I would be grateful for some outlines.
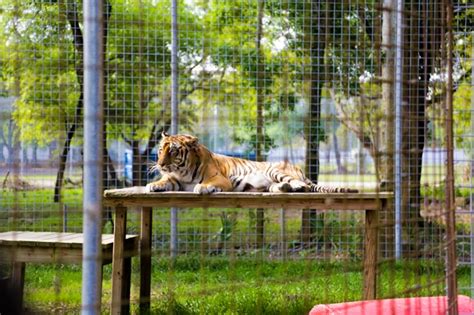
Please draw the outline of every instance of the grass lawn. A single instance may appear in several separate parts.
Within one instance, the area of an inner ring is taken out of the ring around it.
[[[361,299],[362,285],[361,263],[357,261],[329,262],[318,262],[307,260],[263,260],[255,258],[209,257],[188,256],[179,258],[173,265],[169,259],[155,257],[153,262],[152,281],[152,302],[151,306],[153,314],[306,314],[315,304],[348,301]],[[29,265],[26,274],[26,302],[29,307],[36,310],[68,314],[79,312],[80,308],[81,278],[81,266]],[[443,295],[445,291],[444,268],[440,263],[423,262],[382,264],[380,276],[379,297]],[[111,270],[108,265],[104,270],[103,299],[103,312],[108,313],[111,289],[110,276]],[[134,261],[134,272],[132,288],[132,311],[137,311],[138,288],[138,267]],[[467,287],[470,282],[469,268],[461,268],[458,273],[460,287]]]

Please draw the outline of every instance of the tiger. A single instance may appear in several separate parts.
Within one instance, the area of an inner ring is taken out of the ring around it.
[[[197,137],[185,134],[173,135],[163,132],[159,147],[157,163],[151,167],[150,171],[159,171],[162,175],[159,180],[146,184],[146,192],[183,191],[187,191],[202,194],[210,194],[218,192],[305,192],[328,193],[358,193],[357,189],[334,187],[327,187],[315,184],[305,176],[302,170],[297,166],[287,162],[259,162],[217,154],[212,152],[200,142]]]

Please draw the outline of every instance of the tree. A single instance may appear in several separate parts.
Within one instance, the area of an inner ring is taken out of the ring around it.
[[[306,148],[305,171],[307,177],[315,183],[318,183],[320,168],[319,144],[325,137],[321,121],[321,111],[322,89],[326,76],[326,70],[324,58],[328,35],[328,20],[326,15],[330,9],[331,5],[324,5],[322,1],[316,0],[309,1],[309,8],[307,16],[305,20],[306,27],[305,28],[306,32],[305,37],[309,45],[310,72],[307,78],[309,81],[309,106],[308,115],[305,124]],[[308,242],[314,233],[314,221],[316,218],[316,210],[310,209],[304,209],[302,213],[302,218],[301,233],[303,242]]]
[[[38,143],[41,147],[59,138],[62,144],[54,197],[59,201],[69,147],[81,144],[82,113],[83,103],[82,89],[83,81],[81,11],[76,2],[69,0],[64,2],[28,2],[20,4],[16,1],[6,3],[12,8],[17,5],[16,14],[3,14],[1,20],[5,45],[1,51],[4,64],[2,74],[7,82],[11,82],[14,72],[20,75],[19,101],[15,109],[14,118],[21,131],[21,140],[25,143]],[[139,167],[147,162],[141,156],[148,156],[158,140],[158,136],[167,125],[166,110],[161,110],[169,104],[167,82],[163,74],[168,75],[166,59],[170,57],[167,46],[170,36],[169,28],[149,27],[155,24],[156,16],[164,16],[167,9],[165,0],[156,6],[146,3],[129,5],[119,0],[105,3],[104,16],[104,43],[106,88],[105,93],[106,140],[124,139],[131,145],[135,171],[134,184],[144,185],[146,170]],[[104,159],[105,164],[104,187],[118,180],[106,145],[104,145]],[[183,53],[190,55],[193,50],[192,41],[182,39],[185,44]],[[19,57],[15,59],[8,53],[15,43]],[[121,16],[111,15],[113,6],[119,6]],[[183,92],[183,99],[193,91],[191,87]],[[192,20],[190,14],[182,14],[183,19]],[[185,113],[182,118],[187,120],[190,116]],[[147,143],[145,150],[138,147]],[[164,56],[163,61],[157,56]],[[15,30],[21,27],[21,32]]]

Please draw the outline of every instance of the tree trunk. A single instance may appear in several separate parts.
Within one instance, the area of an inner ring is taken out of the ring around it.
[[[0,142],[0,163],[6,162],[5,161],[4,150],[4,146],[5,147],[3,142]]]
[[[60,156],[59,163],[55,185],[54,192],[54,199],[53,197],[54,202],[60,202],[61,198],[61,192],[62,188],[65,169],[68,155],[70,148],[71,143],[79,123],[79,118],[82,112],[83,105],[83,101],[82,82],[81,85],[81,93],[76,106],[75,118],[73,123],[70,127],[67,133],[65,142],[63,146],[63,149]]]
[[[394,169],[395,137],[394,120],[395,116],[394,95],[395,78],[394,73],[395,50],[393,46],[395,42],[395,12],[396,4],[395,0],[384,0],[384,9],[382,19],[381,49],[384,57],[382,61],[381,70],[382,74],[382,103],[383,109],[386,119],[380,123],[385,125],[380,128],[382,141],[380,143],[374,158],[377,182],[381,190],[392,192],[394,191]],[[394,257],[394,236],[395,232],[394,228],[395,220],[393,204],[390,203],[383,212],[379,213],[379,220],[384,227],[380,234],[382,247],[380,248],[380,252],[383,257]]]
[[[405,12],[411,12],[405,15],[404,48],[403,70],[402,143],[401,161],[402,171],[402,225],[405,229],[403,233],[403,255],[406,257],[422,255],[421,248],[421,242],[423,242],[424,222],[420,214],[421,195],[420,190],[420,183],[422,168],[422,158],[426,135],[427,121],[426,113],[429,76],[433,72],[434,51],[438,49],[435,44],[439,41],[430,42],[436,35],[439,39],[440,25],[434,25],[435,18],[431,19],[426,15],[428,10],[435,12],[443,12],[432,8],[434,4],[427,0],[408,0],[405,5]]]
[[[21,148],[21,151],[22,157],[21,161],[23,165],[27,165],[29,164],[28,155],[28,149],[25,144],[20,144]]]
[[[10,118],[8,128],[7,144],[6,145],[8,153],[8,157],[7,162],[9,170],[19,167],[20,163],[20,150],[21,148],[19,138],[18,130],[13,118]]]
[[[39,166],[38,165],[38,155],[37,157],[38,146],[37,142],[34,142],[33,146],[32,147],[32,162],[35,167]]]
[[[335,127],[333,127],[332,135],[333,145],[335,156],[336,163],[337,167],[337,172],[338,174],[342,174],[346,171],[344,166],[342,164],[341,160],[341,156],[338,143],[338,140]]]
[[[73,2],[68,10],[67,18],[73,34],[73,42],[79,61],[75,68],[77,80],[79,85],[80,95],[76,105],[76,107],[74,119],[68,130],[61,154],[59,159],[59,163],[55,185],[53,198],[54,202],[60,202],[64,175],[67,159],[71,143],[76,131],[79,126],[83,107],[83,39],[82,29],[80,28],[77,4]]]
[[[7,140],[5,137],[5,135],[3,129],[4,128],[3,125],[0,125],[0,163],[2,163],[6,161],[6,158],[4,154],[4,149],[6,146]],[[0,116],[0,121],[6,121],[7,119],[7,117],[3,116],[4,117]]]
[[[305,128],[306,134],[306,155],[305,166],[306,176],[316,184],[318,181],[320,164],[319,149],[319,143],[323,137],[320,118],[321,116],[321,94],[325,76],[324,55],[325,55],[327,28],[327,17],[323,15],[324,11],[323,2],[319,0],[312,0],[309,19],[309,30],[311,44],[310,49],[311,70],[310,81],[310,93],[309,98],[310,102],[308,115]],[[314,222],[316,219],[316,211],[311,209],[304,209],[302,213],[302,220],[301,235],[303,245],[309,243],[313,234],[315,233]]]

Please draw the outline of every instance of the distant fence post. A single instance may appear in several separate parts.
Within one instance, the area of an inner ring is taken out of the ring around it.
[[[172,91],[171,92],[171,134],[178,134],[178,118],[179,88],[178,53],[179,46],[178,39],[178,5],[177,0],[171,0],[172,30],[171,60]],[[178,209],[173,207],[170,214],[170,247],[171,257],[176,257],[178,250]]]

